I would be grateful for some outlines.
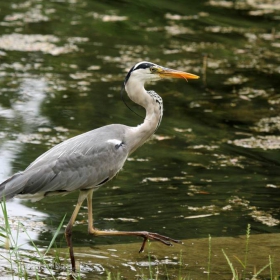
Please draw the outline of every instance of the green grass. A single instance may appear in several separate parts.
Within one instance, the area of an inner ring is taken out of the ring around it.
[[[262,267],[262,268],[257,271],[255,271],[252,277],[248,276],[247,273],[247,268],[249,252],[249,247],[250,231],[251,229],[250,224],[248,224],[246,234],[245,248],[245,252],[244,261],[242,262],[239,258],[235,256],[235,257],[241,265],[244,271],[238,272],[238,270],[233,264],[223,249],[222,248],[223,255],[224,255],[229,266],[230,270],[232,274],[232,280],[241,280],[246,279],[257,280],[258,278],[265,269],[269,268],[270,270],[270,280],[280,280],[279,275],[273,273],[273,262],[271,256],[268,256],[268,263]]]
[[[48,255],[51,249],[57,246],[56,239],[62,228],[64,221],[64,217],[56,231],[54,232],[53,237],[48,246],[43,252],[36,245],[23,225],[19,221],[16,227],[16,233],[12,233],[11,226],[9,222],[7,210],[5,202],[1,202],[1,207],[4,222],[0,229],[0,237],[2,240],[0,258],[5,261],[5,275],[11,279],[47,279],[60,279],[58,271],[62,270],[66,279],[70,278],[74,280],[82,279],[80,273],[72,274],[68,267],[69,260],[62,257],[57,253],[61,250],[52,250],[51,256]],[[235,256],[232,257],[240,265],[235,267],[233,262],[223,248],[221,257],[229,265],[228,273],[232,274],[231,280],[254,280],[258,279],[275,280],[280,280],[275,268],[275,264],[272,257],[268,256],[267,264],[258,270],[253,271],[249,271],[248,264],[248,260],[252,261],[253,256],[249,255],[251,226],[249,224],[246,231],[244,258],[241,259]],[[159,280],[163,279],[168,280],[188,280],[193,279],[191,272],[187,270],[188,265],[183,258],[183,252],[181,250],[177,259],[177,264],[170,268],[163,262],[158,260],[150,252],[150,242],[148,248],[148,270],[137,272],[139,280]],[[212,239],[209,234],[208,243],[208,249],[205,249],[207,260],[205,263],[205,269],[204,274],[201,279],[210,280],[215,280],[217,275],[212,264],[213,259],[212,256]],[[19,232],[24,232],[28,238],[33,247],[33,251],[23,250],[21,244],[19,244]],[[123,277],[120,272],[107,271],[102,279],[111,280],[115,280],[128,279]],[[267,276],[267,271],[269,271],[269,276]],[[266,271],[264,276],[262,274]]]
[[[55,241],[57,237],[60,232],[64,222],[65,216],[60,223],[59,227],[56,230],[46,250],[43,252],[38,248],[30,236],[28,232],[22,223],[18,222],[16,229],[16,234],[12,234],[11,226],[9,222],[7,210],[5,201],[1,203],[1,210],[3,215],[4,221],[4,225],[0,227],[0,236],[3,241],[0,247],[6,248],[0,255],[0,257],[10,266],[6,272],[6,276],[9,275],[9,278],[16,279],[30,279],[31,276],[33,280],[34,279],[45,279],[45,276],[43,276],[41,271],[44,270],[44,274],[48,274],[48,279],[56,279],[55,274],[55,270],[54,268],[62,266],[61,259],[58,254],[51,258],[47,256],[51,248],[56,245]],[[22,249],[22,244],[19,244],[19,236],[20,232],[24,232],[28,238],[33,247],[32,253]],[[79,275],[73,275],[73,280],[80,279]]]
[[[208,245],[209,243],[208,248],[208,260],[207,275],[207,280],[210,280],[211,262],[211,254],[212,246],[211,237],[209,234],[209,238],[208,241],[209,241]]]

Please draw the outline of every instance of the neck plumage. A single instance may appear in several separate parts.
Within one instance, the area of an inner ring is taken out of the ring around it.
[[[162,107],[162,101],[160,97],[153,91],[149,92],[146,91],[143,84],[139,83],[135,83],[133,86],[133,82],[128,81],[128,82],[125,86],[125,88],[129,97],[132,101],[145,108],[146,112],[146,116],[144,122],[136,127],[131,127],[126,136],[127,138],[129,153],[130,154],[135,151],[135,150],[146,142],[154,133],[160,124],[162,117],[163,108]]]

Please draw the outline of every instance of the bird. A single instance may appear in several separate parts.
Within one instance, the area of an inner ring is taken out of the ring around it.
[[[128,126],[121,124],[110,124],[84,133],[66,140],[48,150],[31,163],[24,171],[16,173],[0,184],[0,201],[8,200],[16,196],[26,198],[34,197],[41,198],[52,195],[67,194],[79,190],[78,200],[71,217],[65,229],[65,236],[69,250],[72,272],[76,272],[76,266],[72,238],[72,229],[78,213],[84,201],[87,200],[88,218],[88,233],[94,236],[135,236],[142,237],[143,241],[139,252],[143,252],[147,240],[154,240],[170,246],[181,241],[156,233],[145,231],[132,231],[100,230],[94,227],[92,211],[92,200],[93,192],[113,178],[122,169],[127,158],[137,149],[141,146],[155,133],[161,122],[163,114],[163,100],[154,90],[147,91],[144,86],[146,82],[155,81],[167,78],[198,79],[199,76],[189,73],[164,67],[148,61],[141,61],[133,66],[128,72],[123,83],[123,88],[131,100],[146,109],[146,115],[143,123],[135,127]]]

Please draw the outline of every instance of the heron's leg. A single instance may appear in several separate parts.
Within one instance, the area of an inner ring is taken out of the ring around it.
[[[93,190],[90,190],[87,195],[87,199],[88,213],[88,228],[89,234],[90,232],[93,227],[93,215],[92,202]]]
[[[92,197],[93,191],[89,191],[88,194],[87,198],[88,210],[88,229],[89,233],[95,236],[138,236],[143,238],[143,242],[139,251],[139,253],[144,251],[144,250],[147,240],[151,240],[158,241],[168,246],[172,246],[172,242],[175,243],[183,243],[179,240],[176,240],[166,236],[161,235],[157,233],[153,233],[145,231],[105,231],[99,230],[94,228],[93,224],[92,209]]]
[[[87,196],[88,195],[88,191],[80,191],[77,204],[67,225],[65,231],[65,235],[66,239],[69,249],[70,256],[72,268],[72,270],[74,273],[76,269],[75,264],[75,259],[73,250],[72,237],[72,231],[73,225],[76,219],[78,213],[83,202]]]

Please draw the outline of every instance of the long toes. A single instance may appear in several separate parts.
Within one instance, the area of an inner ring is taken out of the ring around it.
[[[166,245],[167,245],[171,246],[169,244],[173,245],[172,244],[171,242],[176,243],[181,243],[182,245],[182,241],[173,239],[169,237],[165,236],[155,233],[151,233],[149,234],[152,238],[151,239],[157,240],[162,242],[163,243],[167,242],[166,243]],[[166,241],[164,242],[162,241]]]
[[[168,246],[173,246],[173,244],[169,241],[167,241],[167,240],[160,237],[161,236],[155,236],[151,235],[150,234],[149,239],[156,241],[158,241]]]
[[[144,238],[143,242],[139,251],[139,253],[143,252],[147,241],[148,240],[147,237],[144,237]]]
[[[164,244],[165,245],[169,246],[173,246],[172,242],[173,243],[183,243],[182,241],[173,239],[169,237],[161,235],[157,233],[145,232],[141,232],[140,235],[141,236],[143,237],[143,242],[139,251],[139,253],[143,252],[146,244],[147,240],[152,240],[160,242]]]

